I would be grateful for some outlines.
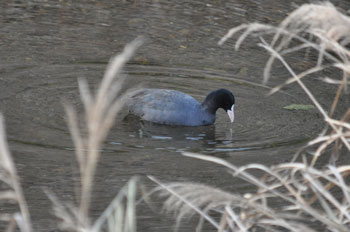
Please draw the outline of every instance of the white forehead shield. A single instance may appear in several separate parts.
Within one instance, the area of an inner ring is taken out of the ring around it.
[[[234,103],[231,108],[231,110],[227,110],[227,113],[230,119],[231,123],[234,122]]]

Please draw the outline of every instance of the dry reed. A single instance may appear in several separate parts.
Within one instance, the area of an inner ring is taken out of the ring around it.
[[[0,214],[0,221],[9,221],[6,231],[14,231],[16,228],[16,223],[22,232],[31,232],[32,230],[30,215],[26,201],[24,197],[23,191],[19,181],[19,178],[7,144],[6,135],[3,116],[0,113],[0,185],[6,187],[2,187],[0,191],[0,203],[9,201],[14,202],[18,205],[20,211],[16,212],[7,214]]]
[[[320,229],[330,231],[350,231],[350,190],[349,183],[350,165],[336,166],[336,161],[341,149],[345,149],[345,154],[350,155],[350,107],[342,118],[333,117],[339,102],[340,96],[348,86],[350,69],[349,64],[350,51],[346,48],[350,41],[350,18],[339,12],[331,3],[303,4],[283,20],[278,27],[256,23],[241,25],[232,29],[218,43],[222,44],[243,29],[236,42],[235,46],[237,50],[249,35],[258,36],[261,42],[258,44],[270,53],[270,57],[265,66],[263,83],[268,82],[274,60],[278,59],[292,76],[284,84],[276,87],[270,92],[272,94],[287,85],[295,82],[300,86],[324,118],[325,128],[319,136],[311,141],[288,163],[284,163],[269,167],[259,164],[251,164],[241,167],[236,166],[218,158],[192,153],[184,153],[185,156],[204,160],[224,166],[231,172],[233,177],[243,179],[254,186],[256,190],[242,196],[222,191],[212,187],[189,183],[172,183],[166,184],[152,178],[156,182],[163,188],[161,195],[167,197],[165,208],[177,213],[178,221],[196,211],[201,217],[197,231],[199,231],[203,220],[207,221],[219,231],[319,231]],[[326,83],[339,84],[335,99],[328,112],[318,101],[302,80],[311,74],[320,72],[331,67],[337,67],[343,74],[342,80],[336,80],[329,77],[325,79]],[[316,66],[297,74],[284,57],[304,50],[307,54],[311,48],[319,54]],[[322,154],[327,154],[331,156],[330,163],[316,168],[316,164]],[[265,173],[260,177],[256,177],[252,173],[255,169]],[[267,43],[262,36],[273,35],[271,43]],[[220,212],[220,221],[211,216],[213,212]],[[305,153],[306,148],[314,152]],[[300,157],[302,162],[296,162]],[[319,226],[315,230],[314,225]]]
[[[90,92],[87,82],[83,79],[78,80],[81,99],[84,106],[84,123],[80,123],[76,112],[70,104],[66,103],[65,106],[68,124],[75,147],[75,151],[78,162],[81,180],[78,206],[72,203],[61,202],[57,196],[48,190],[44,190],[53,204],[53,212],[60,220],[58,227],[64,231],[86,231],[96,232],[100,231],[127,232],[136,232],[136,217],[135,206],[138,181],[136,177],[132,178],[120,191],[94,223],[90,222],[89,213],[94,176],[101,149],[102,143],[106,137],[113,123],[117,113],[123,105],[124,97],[117,97],[120,91],[124,77],[121,75],[121,71],[126,62],[128,61],[135,51],[142,43],[142,39],[138,38],[126,46],[122,53],[112,58],[109,63],[104,76],[94,97]],[[19,211],[11,214],[0,214],[0,220],[9,222],[6,231],[10,232],[16,230],[16,224],[22,232],[32,232],[32,227],[28,207],[24,198],[17,173],[7,145],[2,115],[0,115],[0,184],[5,187],[0,190],[0,201],[13,201],[19,205]]]
[[[121,54],[111,58],[103,78],[94,97],[90,92],[89,87],[85,79],[79,79],[79,89],[84,108],[85,127],[79,129],[79,122],[77,114],[71,105],[65,104],[68,124],[75,147],[76,156],[78,161],[80,174],[81,184],[78,209],[74,206],[60,203],[57,198],[53,194],[49,194],[50,198],[54,204],[55,215],[61,219],[60,228],[70,231],[100,231],[107,226],[109,231],[128,232],[136,231],[135,214],[135,210],[136,178],[132,179],[128,183],[95,222],[91,223],[89,219],[89,209],[91,202],[91,197],[93,186],[93,181],[97,163],[99,158],[102,144],[114,122],[116,115],[123,105],[123,97],[117,97],[121,89],[124,77],[121,73],[122,68],[131,57],[135,51],[142,43],[142,39],[138,38],[126,46]],[[87,133],[81,133],[82,130]]]

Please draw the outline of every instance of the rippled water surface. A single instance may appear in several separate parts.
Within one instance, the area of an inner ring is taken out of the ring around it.
[[[289,160],[297,149],[323,129],[322,119],[316,110],[302,111],[289,111],[282,108],[291,104],[310,104],[306,96],[296,85],[292,85],[280,92],[266,98],[270,88],[289,76],[277,63],[274,75],[268,86],[261,85],[261,77],[267,54],[255,45],[255,39],[249,39],[237,53],[233,48],[234,39],[221,47],[216,44],[229,28],[248,22],[257,22],[277,24],[297,5],[304,1],[287,2],[282,0],[256,1],[150,1],[62,1],[4,1],[0,3],[0,44],[1,48],[0,79],[0,109],[5,115],[8,138],[22,181],[36,231],[50,231],[56,228],[54,217],[49,214],[51,205],[43,191],[43,187],[49,188],[64,200],[74,200],[77,175],[73,148],[61,103],[68,100],[81,110],[76,78],[87,78],[92,87],[96,88],[101,79],[109,57],[122,50],[123,46],[139,35],[146,37],[145,43],[123,70],[128,77],[123,90],[141,84],[145,87],[175,89],[190,94],[201,102],[211,90],[225,87],[236,95],[235,122],[231,125],[225,112],[219,110],[215,125],[203,127],[173,127],[148,123],[127,115],[124,110],[120,113],[104,147],[96,178],[92,215],[98,215],[130,177],[136,175],[153,175],[163,181],[196,181],[232,191],[243,193],[250,190],[245,183],[233,179],[223,168],[206,162],[183,157],[180,153],[184,151],[198,152],[222,158],[239,166],[253,162],[262,163],[267,165]],[[171,231],[175,223],[171,215],[163,215],[143,205],[138,211],[140,231]],[[323,105],[329,105],[334,97],[334,89],[316,80],[305,81]],[[196,223],[194,219],[183,224],[180,231],[194,231]],[[291,60],[298,69],[308,65],[298,56]],[[344,9],[350,9],[348,0],[331,2]],[[155,186],[146,180],[145,185],[149,187]],[[212,227],[206,226],[205,231],[211,231]]]

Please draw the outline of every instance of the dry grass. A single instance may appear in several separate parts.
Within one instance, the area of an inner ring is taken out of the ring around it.
[[[90,92],[87,82],[83,79],[79,79],[79,88],[81,97],[84,107],[84,127],[79,129],[79,122],[76,111],[68,103],[65,106],[69,127],[74,144],[80,172],[81,185],[79,198],[80,200],[78,208],[72,205],[63,204],[52,194],[48,194],[54,204],[55,215],[61,219],[60,228],[66,231],[92,231],[97,232],[107,227],[108,231],[131,232],[136,231],[135,212],[136,179],[133,179],[125,186],[97,220],[92,224],[89,219],[89,209],[91,202],[91,197],[93,186],[93,181],[97,163],[99,158],[102,144],[115,120],[116,115],[123,105],[123,97],[117,98],[121,88],[124,78],[121,74],[121,70],[125,64],[131,57],[135,51],[142,43],[142,39],[136,39],[125,47],[124,51],[111,59],[108,65],[104,76],[94,97]]]
[[[235,48],[239,48],[244,40],[250,35],[259,37],[261,41],[258,45],[270,52],[270,57],[265,66],[263,83],[267,83],[275,59],[279,60],[292,76],[283,85],[277,86],[272,90],[271,94],[292,83],[297,83],[304,91],[323,117],[325,122],[325,128],[319,136],[308,143],[290,162],[269,167],[259,164],[250,164],[239,168],[219,158],[184,152],[185,156],[204,160],[224,166],[231,172],[233,177],[242,179],[251,184],[256,190],[242,196],[226,192],[207,186],[190,183],[175,183],[165,184],[151,178],[163,188],[160,195],[168,197],[164,208],[177,213],[178,221],[196,211],[201,217],[200,226],[204,218],[219,231],[319,231],[320,229],[328,231],[350,231],[350,165],[337,166],[336,162],[341,150],[348,155],[350,154],[350,107],[341,118],[334,118],[334,114],[339,103],[339,99],[349,84],[350,64],[349,60],[350,52],[345,46],[350,43],[350,18],[339,12],[331,3],[303,4],[283,20],[278,27],[256,23],[241,25],[230,30],[221,40],[220,45],[243,29],[237,40]],[[331,67],[336,67],[343,75],[342,79],[338,80],[327,77],[323,79],[326,83],[337,84],[338,88],[333,104],[326,110],[316,99],[309,88],[304,84],[303,80],[312,74],[320,72]],[[317,63],[311,68],[300,73],[296,73],[284,57],[296,52],[305,51],[306,55],[311,48],[319,54]],[[331,156],[329,164],[315,166],[321,155]],[[257,178],[251,173],[258,170],[265,174]],[[220,212],[220,220],[215,220],[211,212]],[[265,42],[264,35],[272,35],[271,43]]]
[[[285,55],[301,50],[314,49],[319,53],[319,58],[316,66],[320,68],[325,56],[335,63],[349,64],[350,52],[344,47],[350,43],[350,30],[348,26],[350,23],[350,18],[339,12],[330,2],[325,2],[318,4],[304,4],[294,11],[280,23],[278,27],[258,23],[244,24],[231,29],[219,42],[220,45],[240,31],[244,30],[237,40],[235,47],[237,51],[244,40],[250,35],[255,35],[260,36],[266,34],[273,34],[273,38],[269,46],[278,54]],[[266,65],[265,69],[263,82],[266,83],[270,76],[270,71],[273,63],[276,58],[275,54],[272,54]],[[292,40],[300,42],[297,46],[291,47],[290,46]]]
[[[204,219],[215,227],[217,231],[320,231],[350,231],[350,189],[349,185],[350,165],[340,166],[328,165],[320,169],[313,167],[309,164],[295,162],[285,163],[269,167],[259,164],[254,164],[238,167],[219,158],[191,153],[184,153],[185,156],[204,160],[221,165],[229,170],[234,178],[239,178],[251,184],[256,190],[243,195],[229,193],[213,187],[191,183],[175,183],[165,184],[151,178],[163,188],[160,195],[167,198],[163,207],[177,214],[178,225],[182,219],[191,216],[196,212],[201,217],[196,231],[200,231]],[[251,174],[257,170],[263,171],[262,177],[257,177]],[[213,211],[221,215],[219,220],[212,216]]]
[[[323,116],[326,123],[326,127],[323,134],[314,140],[310,141],[309,146],[319,144],[317,151],[314,154],[312,165],[316,162],[319,156],[331,145],[345,146],[348,152],[350,148],[349,140],[350,136],[349,128],[350,126],[349,114],[348,110],[340,119],[332,118],[337,107],[340,96],[347,88],[349,84],[350,66],[350,52],[346,46],[350,41],[350,18],[338,11],[331,3],[326,2],[318,4],[307,4],[303,5],[294,11],[276,27],[268,25],[256,24],[242,25],[232,29],[223,37],[219,43],[221,44],[241,30],[246,30],[239,37],[236,44],[236,50],[248,35],[259,35],[261,40],[260,46],[266,49],[271,55],[265,67],[264,76],[264,82],[268,81],[273,62],[277,58],[290,73],[292,77],[283,84],[272,89],[271,94],[275,93],[286,85],[296,82],[301,87]],[[337,67],[343,75],[342,80],[337,80],[329,77],[322,79],[327,83],[338,85],[338,90],[330,109],[324,109],[302,81],[302,79],[307,77],[311,74],[320,72],[331,67]],[[297,74],[283,57],[297,51],[303,50],[307,53],[308,49],[313,49],[320,53],[316,66]],[[268,44],[261,36],[263,34],[274,34],[272,41]],[[299,44],[294,47],[289,47],[292,41],[297,41]],[[328,58],[326,63],[324,57]],[[331,131],[327,130],[331,127]]]
[[[93,186],[94,176],[101,149],[102,143],[106,137],[113,123],[117,113],[123,105],[123,97],[117,97],[120,91],[124,77],[121,74],[122,68],[142,42],[140,38],[127,45],[122,53],[112,58],[109,63],[102,81],[95,94],[91,94],[87,82],[83,79],[79,79],[79,88],[81,97],[84,107],[84,120],[79,120],[76,112],[70,104],[66,103],[65,106],[68,124],[75,147],[75,151],[79,166],[80,175],[79,202],[77,206],[73,203],[61,202],[55,194],[46,189],[46,192],[53,204],[53,211],[60,220],[58,227],[64,231],[88,231],[95,232],[102,231],[125,232],[136,232],[136,214],[135,210],[137,178],[132,178],[120,191],[114,199],[95,222],[90,222],[89,211]],[[2,187],[0,191],[0,202],[11,201],[15,203],[19,206],[19,211],[11,214],[0,214],[0,220],[9,222],[6,231],[15,231],[17,226],[24,232],[32,232],[32,227],[28,208],[19,183],[19,179],[6,142],[3,119],[0,114],[0,183]]]
[[[289,163],[268,167],[258,164],[251,164],[241,167],[237,167],[219,158],[190,153],[183,154],[190,157],[209,161],[226,167],[234,176],[242,179],[257,187],[257,192],[250,194],[241,195],[229,193],[207,186],[197,184],[173,183],[161,186],[172,194],[163,191],[162,195],[168,196],[165,207],[178,213],[178,220],[190,215],[195,211],[199,211],[201,216],[212,224],[219,231],[253,231],[259,229],[266,231],[280,230],[283,228],[289,231],[317,231],[308,226],[308,222],[312,221],[322,227],[337,231],[348,231],[350,224],[350,187],[344,183],[344,177],[350,175],[350,166],[334,167],[330,166],[323,170],[319,170],[302,163]],[[208,215],[210,211],[220,212],[221,216],[219,222]],[[265,173],[261,179],[249,173],[257,169]],[[330,192],[333,187],[341,190],[341,196],[334,197]],[[271,207],[271,204],[277,197],[279,201],[279,206]],[[320,204],[320,209],[314,206]]]
[[[68,124],[76,150],[76,155],[79,165],[81,180],[80,209],[81,215],[87,215],[89,209],[91,198],[91,191],[97,162],[100,155],[101,144],[106,137],[113,123],[117,113],[123,105],[122,98],[116,99],[121,88],[124,77],[121,74],[122,68],[141,44],[141,40],[138,39],[126,46],[123,53],[112,58],[107,68],[101,83],[94,98],[91,94],[87,82],[83,79],[79,79],[79,89],[84,107],[86,128],[79,129],[77,115],[73,108],[68,104],[65,105],[66,113],[68,117]],[[81,133],[81,131],[86,131],[86,134]]]
[[[314,151],[307,153],[302,151],[290,162],[269,167],[259,164],[250,164],[240,168],[219,158],[184,152],[185,156],[205,160],[222,166],[228,169],[234,178],[241,178],[254,186],[255,190],[244,195],[234,194],[204,185],[192,183],[175,183],[165,184],[150,176],[163,190],[159,193],[166,198],[165,207],[168,211],[177,213],[178,225],[182,219],[195,213],[201,215],[197,230],[201,230],[203,222],[207,221],[219,231],[317,231],[321,229],[329,231],[350,231],[350,189],[349,185],[350,165],[336,166],[336,159],[341,149],[350,155],[350,108],[341,118],[334,118],[340,96],[348,86],[350,69],[349,52],[345,45],[350,43],[350,18],[341,13],[330,3],[321,4],[305,4],[293,12],[277,27],[255,23],[242,25],[230,30],[219,43],[223,43],[240,31],[245,30],[236,41],[237,50],[248,35],[257,35],[261,40],[259,46],[263,47],[271,54],[264,71],[264,84],[268,81],[274,60],[279,60],[289,72],[291,76],[284,84],[273,89],[272,94],[287,85],[295,82],[302,88],[324,118],[325,128],[322,134],[308,143],[306,148]],[[70,104],[65,105],[68,122],[75,148],[81,179],[78,204],[62,202],[52,193],[46,192],[53,203],[55,215],[61,219],[59,227],[65,231],[104,231],[129,232],[136,231],[135,206],[137,178],[131,179],[95,222],[91,222],[89,215],[95,170],[100,154],[101,145],[114,121],[115,116],[122,105],[123,98],[117,98],[123,79],[120,73],[123,66],[141,43],[140,39],[135,41],[125,47],[123,53],[111,59],[104,77],[95,94],[91,94],[87,82],[79,79],[79,87],[84,109],[84,123],[79,123],[77,113]],[[28,209],[6,141],[2,116],[0,116],[0,178],[1,184],[0,201],[13,202],[19,206],[18,212],[0,215],[0,219],[8,222],[7,231],[14,231],[18,225],[20,231],[31,232],[32,228]],[[325,82],[338,85],[336,96],[329,110],[323,108],[302,80],[312,74],[330,67],[337,67],[343,74],[341,81],[326,77]],[[303,50],[307,53],[310,49],[317,51],[319,55],[316,66],[297,74],[284,58],[292,53]],[[316,168],[319,157],[325,154],[331,155],[330,163]],[[263,38],[265,34],[273,35],[271,43],[267,43]],[[252,174],[256,169],[265,174],[259,177]],[[290,47],[295,41],[299,44]],[[320,227],[315,230],[314,225]]]
[[[18,175],[8,147],[4,125],[4,120],[2,115],[0,113],[0,184],[1,188],[0,193],[0,202],[13,202],[18,205],[20,211],[16,212],[7,214],[0,214],[0,221],[9,221],[6,231],[14,231],[16,228],[16,223],[21,231],[26,232],[31,232],[32,230],[30,215],[27,204],[25,200],[21,185],[20,184]]]
[[[101,231],[120,232],[136,232],[136,212],[135,210],[138,179],[134,177],[125,185],[98,218],[92,225],[89,224],[87,218],[82,217],[86,215],[81,215],[81,211],[73,203],[61,202],[51,191],[45,191],[53,204],[53,211],[56,217],[60,219],[59,228],[63,231],[84,231],[97,232]]]

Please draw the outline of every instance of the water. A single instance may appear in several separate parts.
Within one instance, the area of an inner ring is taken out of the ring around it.
[[[255,45],[256,40],[250,38],[238,53],[233,50],[234,39],[219,47],[217,43],[230,27],[253,21],[276,24],[302,0],[289,3],[281,0],[259,1],[148,1],[105,1],[101,2],[69,1],[50,2],[42,1],[6,1],[0,3],[0,44],[2,48],[0,70],[0,109],[5,115],[8,138],[22,182],[36,231],[47,231],[56,229],[54,217],[49,213],[51,204],[43,192],[43,187],[49,188],[63,200],[73,201],[75,197],[75,187],[77,176],[73,147],[65,121],[62,101],[68,101],[81,110],[76,78],[85,77],[95,89],[102,76],[109,57],[120,51],[124,45],[139,35],[145,36],[146,42],[124,69],[128,77],[124,90],[141,83],[145,87],[174,89],[186,92],[201,101],[212,90],[224,87],[230,89],[236,97],[235,123],[231,125],[225,112],[218,111],[216,125],[194,128],[157,125],[145,122],[121,112],[104,146],[96,178],[92,215],[97,216],[132,175],[152,175],[163,181],[192,181],[204,183],[230,191],[243,193],[252,190],[249,186],[232,178],[223,168],[206,162],[184,157],[180,153],[184,151],[198,152],[222,158],[239,166],[253,162],[268,165],[290,160],[295,151],[308,140],[318,134],[323,129],[323,121],[317,110],[301,111],[289,111],[282,108],[290,104],[309,104],[307,97],[295,84],[276,94],[266,98],[270,87],[261,85],[262,72],[267,56],[266,52]],[[173,216],[160,214],[143,205],[138,211],[140,231],[170,231],[174,224]],[[334,96],[334,87],[323,84],[316,80],[305,81],[323,106],[330,105]],[[269,86],[274,86],[289,76],[277,63],[275,77],[269,82]],[[183,223],[181,231],[193,231],[196,224],[195,220]],[[301,61],[300,57],[293,57],[296,69],[309,65]],[[348,1],[331,1],[343,9],[350,9]],[[144,178],[145,184],[150,188],[155,186]],[[211,231],[212,227],[206,226],[205,231]]]

